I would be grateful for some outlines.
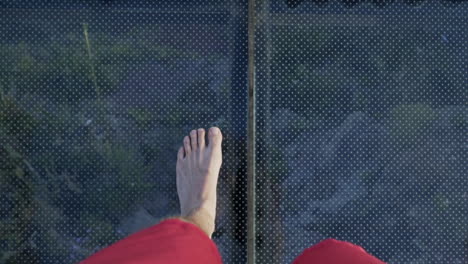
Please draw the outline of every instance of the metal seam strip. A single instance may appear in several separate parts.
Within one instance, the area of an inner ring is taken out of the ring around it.
[[[255,0],[249,0],[248,3],[249,7],[248,8],[248,115],[247,160],[247,198],[248,202],[247,225],[247,264],[255,264],[255,71],[254,56],[255,34]]]

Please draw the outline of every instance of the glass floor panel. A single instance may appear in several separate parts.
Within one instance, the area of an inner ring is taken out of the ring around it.
[[[465,263],[468,244],[468,218],[467,131],[467,118],[468,4],[445,1],[372,1],[362,1],[354,6],[345,5],[355,1],[258,1],[254,2],[257,19],[255,40],[256,144],[255,205],[256,263],[289,263],[306,248],[326,238],[345,240],[359,245],[375,256],[389,263]]]
[[[129,1],[34,1],[21,1],[0,5],[0,51],[1,55],[0,74],[1,101],[0,112],[0,161],[1,165],[0,220],[0,263],[75,263],[114,242],[166,218],[180,213],[176,187],[176,167],[177,152],[185,135],[194,129],[218,126],[224,134],[223,153],[224,161],[219,181],[217,229],[213,236],[226,263],[244,263],[246,254],[245,234],[246,216],[245,174],[247,97],[246,69],[247,65],[247,5],[241,1],[188,1],[164,4],[136,3]]]

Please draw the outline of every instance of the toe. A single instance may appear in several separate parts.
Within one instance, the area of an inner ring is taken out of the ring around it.
[[[195,151],[198,147],[197,132],[196,130],[192,130],[190,134],[191,143],[191,147],[192,151]]]
[[[187,135],[184,139],[184,145],[185,153],[185,157],[187,157],[191,152],[190,139]]]
[[[203,128],[199,128],[201,129],[198,129],[198,146],[201,150],[202,149],[205,147],[205,130]]]
[[[222,141],[222,135],[220,129],[217,127],[211,127],[209,131],[209,146],[213,147],[218,146],[220,146]]]
[[[178,152],[177,159],[178,157],[178,161],[179,161],[183,160],[184,156],[184,148],[182,147],[180,147]]]

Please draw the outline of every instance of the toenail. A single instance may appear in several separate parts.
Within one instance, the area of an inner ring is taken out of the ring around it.
[[[214,128],[211,128],[210,131],[212,134],[213,135],[217,135],[218,134],[218,130]]]
[[[191,133],[191,135],[196,135],[196,131],[194,130],[192,130]]]
[[[204,132],[204,130],[205,129],[201,128],[197,130],[200,132]]]

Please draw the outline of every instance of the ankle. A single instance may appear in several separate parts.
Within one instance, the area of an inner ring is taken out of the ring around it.
[[[215,227],[215,223],[214,216],[211,215],[208,210],[203,208],[204,207],[200,207],[191,211],[188,215],[182,215],[182,219],[192,223],[199,227],[202,231],[203,231],[211,238],[212,234],[214,231]]]

